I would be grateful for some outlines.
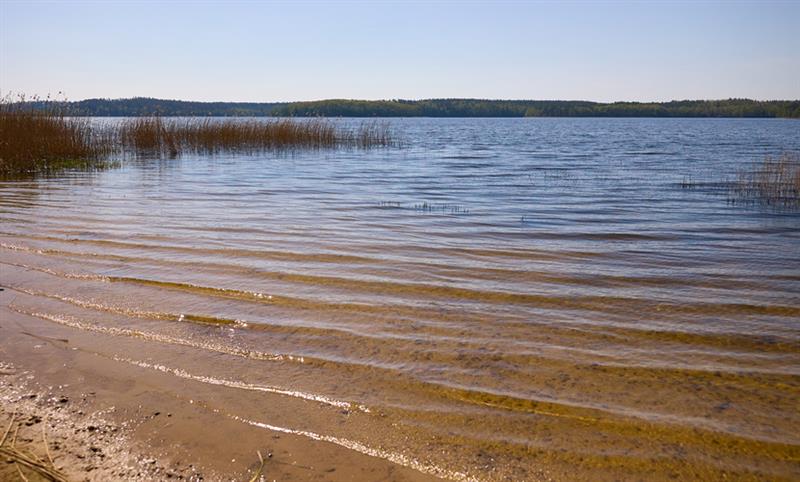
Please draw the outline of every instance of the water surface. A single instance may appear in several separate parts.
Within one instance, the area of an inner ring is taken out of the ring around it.
[[[0,283],[18,292],[14,309],[80,330],[147,341],[154,351],[126,353],[123,345],[99,345],[98,353],[112,360],[161,371],[214,387],[229,418],[321,434],[340,444],[450,478],[492,480],[663,478],[796,478],[800,470],[800,213],[729,202],[724,186],[744,166],[785,150],[800,150],[800,123],[791,120],[721,119],[390,119],[401,148],[226,155],[127,160],[119,168],[100,172],[71,172],[54,178],[0,182]],[[268,391],[307,401],[293,419],[265,419],[259,395]]]

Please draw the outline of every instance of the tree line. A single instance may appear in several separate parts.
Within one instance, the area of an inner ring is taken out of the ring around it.
[[[57,103],[68,115],[81,116],[229,116],[368,117],[769,117],[800,118],[800,100],[788,101],[761,101],[746,99],[706,100],[692,100],[661,102],[622,102],[604,103],[585,101],[488,100],[478,99],[377,100],[373,101],[338,99],[304,102],[270,103],[223,102],[198,102],[144,98],[124,99],[90,99],[81,101]],[[33,102],[34,106],[52,105],[52,102]]]

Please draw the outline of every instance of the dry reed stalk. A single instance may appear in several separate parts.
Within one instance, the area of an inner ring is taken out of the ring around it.
[[[47,455],[50,461],[49,465],[44,461],[31,452],[20,449],[16,445],[16,440],[20,425],[15,423],[16,419],[16,414],[12,414],[11,420],[0,442],[0,454],[15,464],[16,468],[21,479],[27,481],[28,479],[22,471],[21,467],[25,467],[43,479],[53,482],[68,482],[67,477],[59,470],[54,465],[47,446],[47,442],[44,425],[43,428],[43,440],[46,445]],[[9,443],[6,442],[13,426],[14,428],[14,435]]]
[[[257,482],[257,481],[262,474],[265,465],[265,461],[260,451],[256,451],[260,462],[260,466],[256,473],[253,476],[249,481],[250,482]]]

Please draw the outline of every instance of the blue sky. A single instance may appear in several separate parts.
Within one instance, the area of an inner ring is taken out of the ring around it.
[[[69,99],[144,96],[198,100],[282,101],[333,98],[374,99],[452,97],[661,101],[676,99],[745,97],[761,99],[800,99],[800,0],[748,2],[373,2],[142,1],[52,2],[0,0],[0,90],[35,94],[64,92]]]

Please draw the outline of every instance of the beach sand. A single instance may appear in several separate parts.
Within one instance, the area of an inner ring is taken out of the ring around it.
[[[19,427],[17,445],[30,450],[45,458],[44,441],[45,436],[55,465],[71,480],[249,480],[260,467],[258,452],[264,456],[263,480],[355,480],[420,481],[437,479],[411,469],[327,442],[248,425],[224,415],[224,405],[199,383],[96,356],[91,348],[119,342],[112,337],[75,330],[9,310],[8,306],[16,295],[7,288],[0,295],[0,421],[4,431],[13,417]],[[0,480],[14,480],[19,478],[15,464],[2,464]],[[279,395],[264,394],[265,403],[275,407],[284,402]],[[32,480],[38,480],[26,469],[21,469]],[[268,423],[280,426],[280,420],[268,419]]]

